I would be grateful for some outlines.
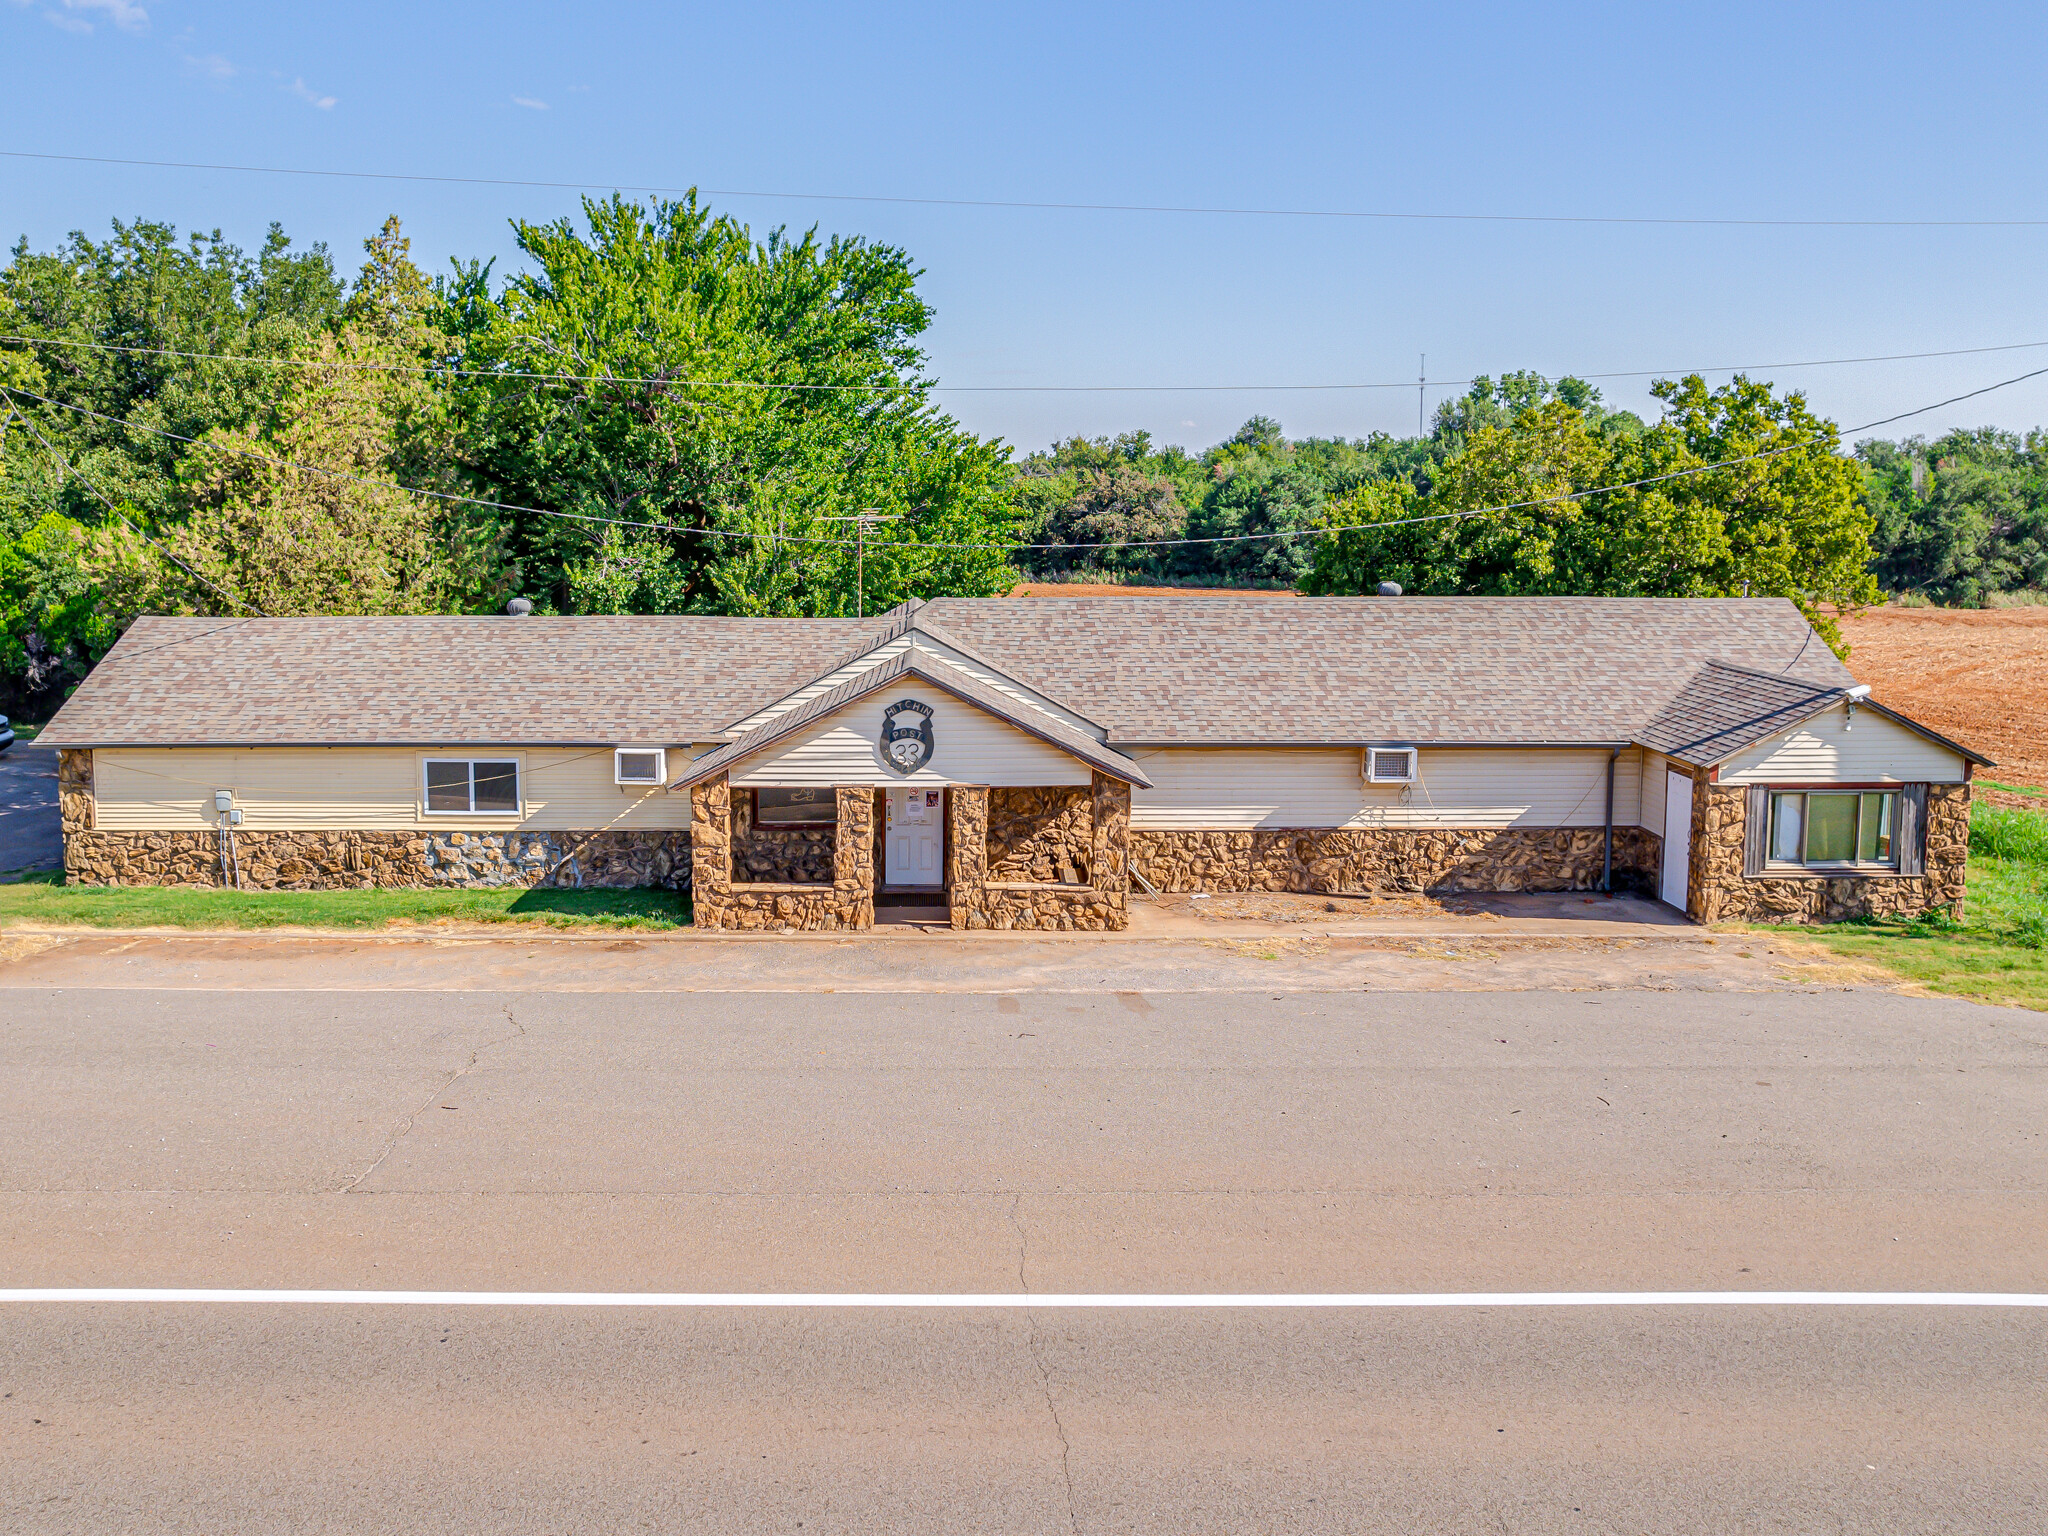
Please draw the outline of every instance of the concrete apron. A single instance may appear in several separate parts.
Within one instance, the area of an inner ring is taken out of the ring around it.
[[[1606,991],[1775,992],[1893,985],[1893,979],[1765,935],[1586,937],[1516,936],[1482,932],[1340,935],[1295,932],[1139,939],[1097,934],[1048,935],[894,933],[725,937],[711,939],[458,930],[397,934],[155,933],[10,929],[0,934],[0,992],[58,988],[330,991],[712,993],[1115,993],[1143,1013],[1145,993],[1383,991],[1422,992]]]

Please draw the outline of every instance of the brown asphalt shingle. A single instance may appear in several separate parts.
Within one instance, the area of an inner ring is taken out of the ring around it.
[[[1232,597],[937,599],[917,610],[923,622],[1109,731],[1109,743],[1604,742],[1631,740],[1712,660],[1834,688],[1854,680],[1787,601],[1773,599],[1405,598]],[[901,612],[866,620],[657,617],[138,619],[41,736],[49,745],[677,743],[707,739],[835,666],[863,641],[903,622]]]

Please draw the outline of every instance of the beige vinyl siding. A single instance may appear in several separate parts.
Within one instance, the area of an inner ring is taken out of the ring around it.
[[[1366,784],[1361,776],[1359,748],[1244,748],[1240,749],[1169,748],[1133,754],[1155,785],[1133,790],[1132,827],[1144,829],[1242,829],[1288,827],[1420,827],[1601,826],[1604,821],[1608,751],[1579,749],[1424,748],[1418,756],[1419,779],[1402,801],[1402,786]],[[1615,824],[1634,825],[1640,813],[1641,753],[1625,750],[1615,764]]]
[[[1084,718],[950,648],[921,635],[906,635],[856,659],[850,664],[820,678],[732,726],[734,737],[776,718],[889,659],[911,650],[927,654],[1004,695],[1102,741],[1107,733]]]
[[[1661,753],[1642,751],[1637,769],[1637,790],[1640,813],[1637,824],[1662,836],[1665,810],[1665,777],[1668,761]],[[1618,814],[1616,824],[1623,824]],[[1619,799],[1619,780],[1616,793]],[[1648,793],[1642,792],[1647,785]],[[1630,755],[1625,753],[1623,761]]]
[[[905,678],[901,691],[892,688],[855,702],[816,721],[795,736],[739,764],[732,772],[732,784],[743,786],[818,786],[862,783],[896,785],[1048,785],[1089,784],[1091,767],[1068,753],[913,678]],[[906,778],[884,767],[879,746],[883,713],[904,697],[931,705],[935,751],[929,765]]]
[[[214,826],[213,792],[231,789],[244,816],[243,830],[376,829],[573,830],[686,828],[691,814],[688,794],[615,785],[611,746],[554,748],[243,748],[97,749],[94,754],[96,827],[106,830],[189,830]],[[429,757],[512,759],[521,762],[524,815],[428,815],[422,811],[422,762]],[[672,766],[684,761],[684,749],[671,749]]]
[[[1790,731],[1739,754],[1723,766],[1718,781],[1727,785],[1760,782],[1961,782],[1965,776],[1965,761],[1960,755],[1870,709],[1859,709],[1851,722],[1844,706],[1836,706]]]

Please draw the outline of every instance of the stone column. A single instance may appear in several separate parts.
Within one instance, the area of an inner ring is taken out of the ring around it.
[[[1691,816],[1687,832],[1688,844],[1687,916],[1706,925],[1721,919],[1729,897],[1729,878],[1725,873],[1731,841],[1734,852],[1734,881],[1741,880],[1741,850],[1743,838],[1744,797],[1740,791],[1718,794],[1709,777],[1710,769],[1695,769]]]
[[[865,929],[874,926],[875,855],[874,850],[874,794],[870,785],[837,786],[834,856],[834,903],[842,927]]]
[[[58,755],[58,775],[62,829],[65,835],[93,830],[95,823],[95,800],[93,758],[91,749],[60,749]]]
[[[1942,907],[1959,923],[1964,917],[1965,879],[1973,788],[1969,782],[1952,785],[1929,785],[1925,833],[1924,879],[1921,911]]]
[[[951,791],[946,836],[946,884],[951,928],[986,928],[987,837],[989,790],[983,786],[955,786]]]
[[[1098,771],[1092,774],[1092,844],[1090,862],[1091,881],[1105,910],[1105,919],[1112,928],[1122,929],[1127,923],[1127,909],[1131,786],[1125,781]]]
[[[712,929],[734,927],[731,881],[730,775],[721,774],[692,786],[692,820],[690,840],[694,925]]]

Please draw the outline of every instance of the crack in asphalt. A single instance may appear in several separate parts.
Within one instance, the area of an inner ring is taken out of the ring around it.
[[[387,1159],[414,1126],[420,1116],[429,1109],[458,1082],[475,1069],[483,1052],[525,1036],[527,1032],[507,1004],[502,1011],[513,1032],[479,1043],[471,1052],[468,1059],[404,1118],[375,1159],[353,1179],[338,1187],[335,1193],[352,1194]]]
[[[1079,1536],[1078,1514],[1071,1468],[1071,1447],[1057,1408],[1050,1371],[1042,1355],[1036,1313],[1026,1312],[1028,1327],[1027,1350],[1039,1374],[1040,1384],[1054,1432],[1060,1446],[1062,1475],[1069,1527],[1074,1536]],[[1018,1275],[1020,1291],[1030,1294],[1026,1270],[1028,1253],[1026,1232],[1019,1218],[1022,1195],[1018,1194],[1012,1201],[1008,1215],[1018,1240]]]

